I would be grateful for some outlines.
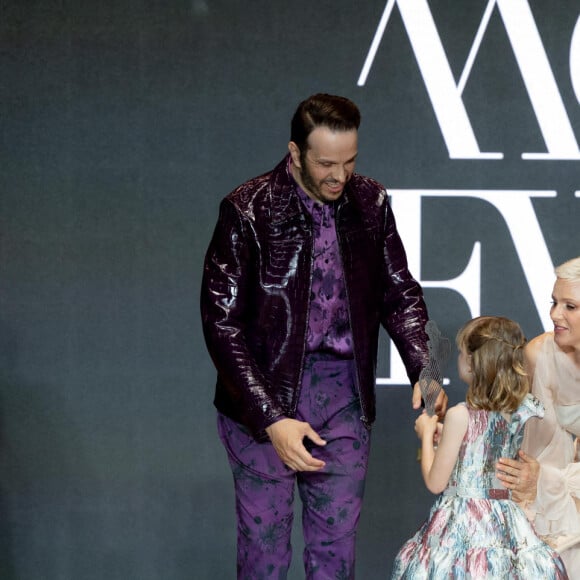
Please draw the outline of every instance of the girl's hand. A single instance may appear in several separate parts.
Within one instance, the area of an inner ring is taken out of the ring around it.
[[[436,446],[440,442],[443,428],[443,423],[441,422],[437,422],[436,431],[434,434],[434,443]]]
[[[438,417],[437,415],[430,416],[424,411],[417,419],[415,423],[415,431],[417,434],[418,438],[422,440],[427,437],[433,440],[435,435],[437,431]]]

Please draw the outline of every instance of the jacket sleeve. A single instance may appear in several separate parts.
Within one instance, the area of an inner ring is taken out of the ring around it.
[[[218,380],[227,392],[230,402],[242,411],[245,426],[256,434],[275,421],[283,416],[283,411],[275,403],[269,392],[271,387],[258,366],[246,340],[247,325],[251,323],[249,308],[248,293],[253,291],[252,280],[256,280],[253,254],[248,242],[248,228],[252,227],[248,220],[243,220],[234,205],[226,199],[221,203],[218,221],[205,258],[201,292],[201,304],[202,324],[207,348],[218,372]]]
[[[429,357],[425,327],[428,320],[428,314],[421,287],[411,274],[408,267],[405,249],[398,233],[393,213],[389,203],[385,199],[385,233],[383,252],[383,286],[384,290],[383,299],[383,308],[381,322],[391,337],[401,357],[412,386],[416,383],[423,367],[427,365]]]

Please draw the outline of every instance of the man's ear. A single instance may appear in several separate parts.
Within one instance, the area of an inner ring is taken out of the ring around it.
[[[291,157],[293,163],[295,167],[300,168],[301,168],[300,157],[300,150],[298,146],[295,142],[291,141],[290,141],[288,145],[288,147]]]

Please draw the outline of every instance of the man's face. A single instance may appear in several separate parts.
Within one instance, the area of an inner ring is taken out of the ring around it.
[[[309,134],[307,150],[302,152],[294,142],[289,142],[289,148],[292,158],[292,172],[295,179],[302,189],[314,200],[322,203],[335,201],[342,195],[344,188],[354,171],[357,153],[358,135],[357,130],[343,131],[333,131],[326,127],[317,127]]]

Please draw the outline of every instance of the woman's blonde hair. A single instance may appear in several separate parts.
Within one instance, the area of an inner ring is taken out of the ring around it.
[[[556,268],[555,269],[555,273],[558,278],[571,281],[576,282],[580,281],[580,256],[567,261]]]
[[[465,351],[470,357],[470,364],[473,380],[466,393],[466,402],[470,408],[513,413],[529,391],[529,381],[524,369],[524,359],[523,350],[526,340],[520,327],[516,322],[504,317],[480,316],[466,323],[458,332],[456,342],[459,349]]]

